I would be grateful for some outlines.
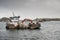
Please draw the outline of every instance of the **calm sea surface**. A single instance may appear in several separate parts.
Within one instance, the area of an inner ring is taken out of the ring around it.
[[[5,29],[6,23],[2,22],[0,22],[0,40],[60,40],[60,21],[51,21],[47,22],[42,22],[41,25],[41,30],[7,30]]]

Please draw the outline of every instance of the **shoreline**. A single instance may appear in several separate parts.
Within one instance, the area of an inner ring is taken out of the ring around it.
[[[60,18],[36,18],[31,20],[41,22],[50,21],[60,21]],[[3,22],[1,21],[6,22],[11,22],[11,19],[6,17],[2,17],[1,19],[0,17],[0,22]],[[23,21],[21,19],[18,21]]]

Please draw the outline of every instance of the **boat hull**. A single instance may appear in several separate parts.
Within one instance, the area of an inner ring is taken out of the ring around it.
[[[15,26],[17,27],[13,26],[6,26],[6,29],[40,29],[40,27],[31,27],[29,28],[30,27],[25,27]]]
[[[41,25],[40,26],[36,25],[31,24],[33,25],[32,26],[28,26],[21,24],[16,25],[16,26],[13,24],[7,24],[6,27],[6,29],[40,29]]]

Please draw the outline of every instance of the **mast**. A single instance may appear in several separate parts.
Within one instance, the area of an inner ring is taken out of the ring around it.
[[[12,12],[13,14],[13,18],[15,16],[14,12]]]

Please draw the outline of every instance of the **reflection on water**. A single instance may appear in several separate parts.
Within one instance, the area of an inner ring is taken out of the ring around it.
[[[48,22],[45,22],[41,23],[42,27],[41,25],[41,30],[7,30],[5,29],[6,23],[1,23],[0,21],[0,40],[60,40],[60,21],[52,21]]]

